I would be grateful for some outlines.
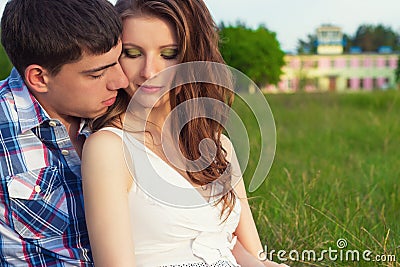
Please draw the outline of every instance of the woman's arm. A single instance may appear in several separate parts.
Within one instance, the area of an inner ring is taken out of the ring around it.
[[[236,260],[239,265],[245,267],[249,266],[254,267],[264,267],[263,263],[256,258],[248,252],[238,240],[235,245],[232,251],[233,254]]]
[[[236,195],[237,195],[241,205],[241,213],[238,227],[236,229],[235,234],[241,244],[248,252],[255,257],[257,257],[259,251],[262,251],[262,246],[255,223],[252,214],[248,201],[244,182],[242,176],[242,174],[238,160],[232,144],[226,136],[222,135],[221,138],[222,145],[227,153],[227,159],[231,164],[232,176],[233,184]]]
[[[243,246],[240,242],[237,242],[232,251],[238,264],[243,267],[288,267],[288,266],[284,264],[280,264],[270,261],[261,261],[259,260],[248,252]]]
[[[132,180],[128,170],[126,166],[123,151],[123,144],[121,138],[112,132],[106,131],[101,131],[91,135],[86,141],[83,149],[82,160],[82,173],[84,198],[86,219],[93,256],[96,267],[114,267],[135,266],[134,253],[134,248],[128,202],[128,188]]]
[[[234,189],[237,195],[241,205],[241,213],[239,223],[234,234],[237,236],[238,240],[237,244],[232,251],[239,264],[245,267],[248,266],[259,266],[256,264],[261,264],[261,266],[273,267],[278,266],[288,266],[283,264],[279,264],[269,261],[265,261],[261,262],[258,257],[259,254],[263,249],[252,213],[249,205],[244,182],[242,176],[242,174],[238,160],[232,144],[226,136],[222,136],[221,141],[223,146],[227,152],[227,159],[230,161],[232,169],[232,177],[236,184],[234,184]]]

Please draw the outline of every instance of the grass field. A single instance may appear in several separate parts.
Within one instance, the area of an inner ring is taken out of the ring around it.
[[[290,250],[296,250],[299,254],[298,261],[287,261],[290,266],[400,266],[400,95],[400,91],[391,90],[383,92],[344,94],[310,94],[266,95],[275,119],[277,134],[277,146],[275,159],[267,179],[259,189],[249,195],[255,219],[264,245],[268,245],[268,252],[281,250],[287,251],[281,258],[289,258]],[[242,114],[249,132],[257,135],[257,126],[240,101],[235,101],[234,107]],[[256,160],[257,145],[255,140],[251,148],[251,159],[245,174],[247,181]],[[302,262],[301,253],[306,250],[316,250],[316,259],[304,257]],[[347,246],[343,248],[337,246],[338,239],[346,239]],[[358,250],[360,258],[357,262],[356,253],[352,256],[349,250]],[[321,256],[322,250],[333,249],[331,256],[326,253]],[[366,250],[371,250],[371,256],[367,251],[365,255],[369,262],[363,259],[361,254]],[[280,262],[275,251],[273,260]],[[387,261],[374,261],[376,256]],[[292,258],[297,258],[296,252],[291,252]]]

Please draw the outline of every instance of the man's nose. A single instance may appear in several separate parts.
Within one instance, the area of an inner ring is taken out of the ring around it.
[[[111,81],[109,82],[108,87],[109,90],[117,90],[123,88],[127,88],[129,84],[129,81],[127,77],[123,71],[121,65],[118,63],[112,68],[113,70]]]

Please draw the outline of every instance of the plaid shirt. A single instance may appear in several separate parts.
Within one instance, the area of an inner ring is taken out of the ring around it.
[[[9,77],[5,80],[0,82],[0,266],[93,266],[89,245],[89,240],[84,217],[82,188],[80,170],[80,160],[71,142],[66,129],[58,120],[51,119],[37,101],[29,92],[17,71],[13,69]],[[89,131],[81,131],[81,134],[87,135]]]

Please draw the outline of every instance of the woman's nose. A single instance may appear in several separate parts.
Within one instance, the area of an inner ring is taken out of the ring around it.
[[[141,76],[145,78],[146,80],[151,78],[155,76],[161,69],[160,65],[154,58],[149,56],[150,57],[147,57],[144,63],[143,67],[141,71]]]

